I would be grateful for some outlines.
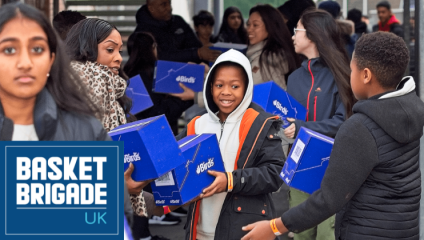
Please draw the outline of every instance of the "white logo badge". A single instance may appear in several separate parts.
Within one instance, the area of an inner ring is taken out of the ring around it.
[[[178,76],[176,79],[177,82],[186,83],[195,83],[195,79],[197,78],[192,77],[182,76]]]
[[[288,111],[288,109],[287,108],[282,106],[280,102],[278,100],[274,100],[273,103],[273,105],[285,115],[287,115]]]
[[[202,173],[207,170],[213,166],[214,166],[214,158],[210,158],[209,157],[208,162],[204,162],[198,165],[196,172],[198,174]]]
[[[128,163],[135,162],[141,160],[141,159],[138,152],[133,152],[133,155],[127,154],[124,155],[124,163]]]

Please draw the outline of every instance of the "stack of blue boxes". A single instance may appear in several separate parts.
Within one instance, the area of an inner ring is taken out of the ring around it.
[[[206,173],[210,170],[225,172],[224,164],[221,155],[217,138],[215,134],[205,134],[188,136],[177,143],[174,136],[164,115],[163,115],[123,125],[110,131],[109,134],[114,141],[124,141],[124,170],[128,168],[131,162],[134,166],[134,171],[131,177],[136,181],[140,181],[152,179],[157,179],[152,185],[153,193],[156,201],[156,205],[182,205],[200,195],[203,189],[209,186],[216,178]]]
[[[283,121],[283,128],[289,127],[290,123],[285,118],[292,118],[300,120],[306,120],[307,110],[303,105],[298,102],[291,96],[273,81],[270,81],[265,83],[255,85],[253,92],[253,97],[252,101],[259,105],[267,112],[280,116]]]
[[[321,182],[329,162],[334,140],[334,139],[328,137],[303,127],[301,128],[291,150],[280,175],[280,176],[288,186],[292,187],[305,192],[311,194],[320,188]]]
[[[192,64],[159,60],[156,64],[153,86],[153,91],[160,93],[182,93],[183,89],[179,85],[179,83],[183,83],[187,87],[191,89],[196,92],[199,92],[203,90],[204,75],[205,67],[204,65]]]
[[[129,85],[126,90],[126,95],[130,98],[132,99],[132,107],[130,111],[130,113],[135,115],[136,114],[141,112],[144,110],[149,108],[153,106],[153,103],[148,93],[140,76],[138,75],[129,80]]]

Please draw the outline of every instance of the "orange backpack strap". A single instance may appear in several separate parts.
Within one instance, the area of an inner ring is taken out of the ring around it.
[[[197,116],[194,118],[188,123],[187,128],[187,136],[196,134],[195,131],[195,123],[198,118],[200,118],[200,116]]]
[[[259,115],[259,112],[251,108],[248,108],[244,114],[240,124],[239,135],[239,146],[235,162],[234,169],[235,171],[237,168],[237,164],[242,147],[247,136],[253,123],[258,115]]]

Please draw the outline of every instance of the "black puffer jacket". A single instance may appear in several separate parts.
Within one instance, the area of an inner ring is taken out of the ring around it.
[[[94,117],[82,115],[65,111],[58,108],[53,98],[46,88],[39,93],[37,97],[34,113],[34,125],[39,141],[104,141],[111,140],[107,133],[103,128],[101,123]],[[0,130],[1,140],[12,141],[13,129],[13,122],[5,116],[0,104]]]
[[[194,32],[181,16],[173,15],[170,21],[160,21],[153,18],[147,8],[147,5],[143,5],[137,12],[136,16],[137,26],[135,32],[150,32],[155,38],[158,45],[158,60],[164,60],[182,62],[190,62],[188,61],[199,63],[200,61],[197,50],[202,47],[202,43],[198,39]]]
[[[287,228],[294,232],[300,232],[317,224],[337,212],[336,219],[336,239],[366,239],[376,240],[399,239],[419,239],[419,215],[421,188],[421,175],[419,166],[420,139],[423,134],[424,118],[424,103],[416,96],[414,80],[409,77],[399,90],[378,95],[366,100],[357,102],[353,107],[354,115],[343,124],[337,134],[327,170],[321,184],[321,188],[311,195],[309,199],[295,208],[291,209],[282,215],[282,219]]]

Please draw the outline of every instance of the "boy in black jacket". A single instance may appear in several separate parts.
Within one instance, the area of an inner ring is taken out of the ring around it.
[[[421,177],[419,166],[420,139],[423,133],[424,119],[424,103],[416,96],[414,80],[410,77],[402,78],[409,61],[409,53],[403,39],[391,33],[380,32],[364,35],[358,40],[351,64],[351,84],[353,92],[359,101],[353,107],[354,115],[343,124],[337,134],[327,170],[320,187],[308,200],[284,213],[279,219],[257,222],[242,228],[250,233],[241,239],[274,239],[276,234],[287,232],[300,232],[316,225],[336,212],[336,239],[419,239],[419,211],[421,188]]]

